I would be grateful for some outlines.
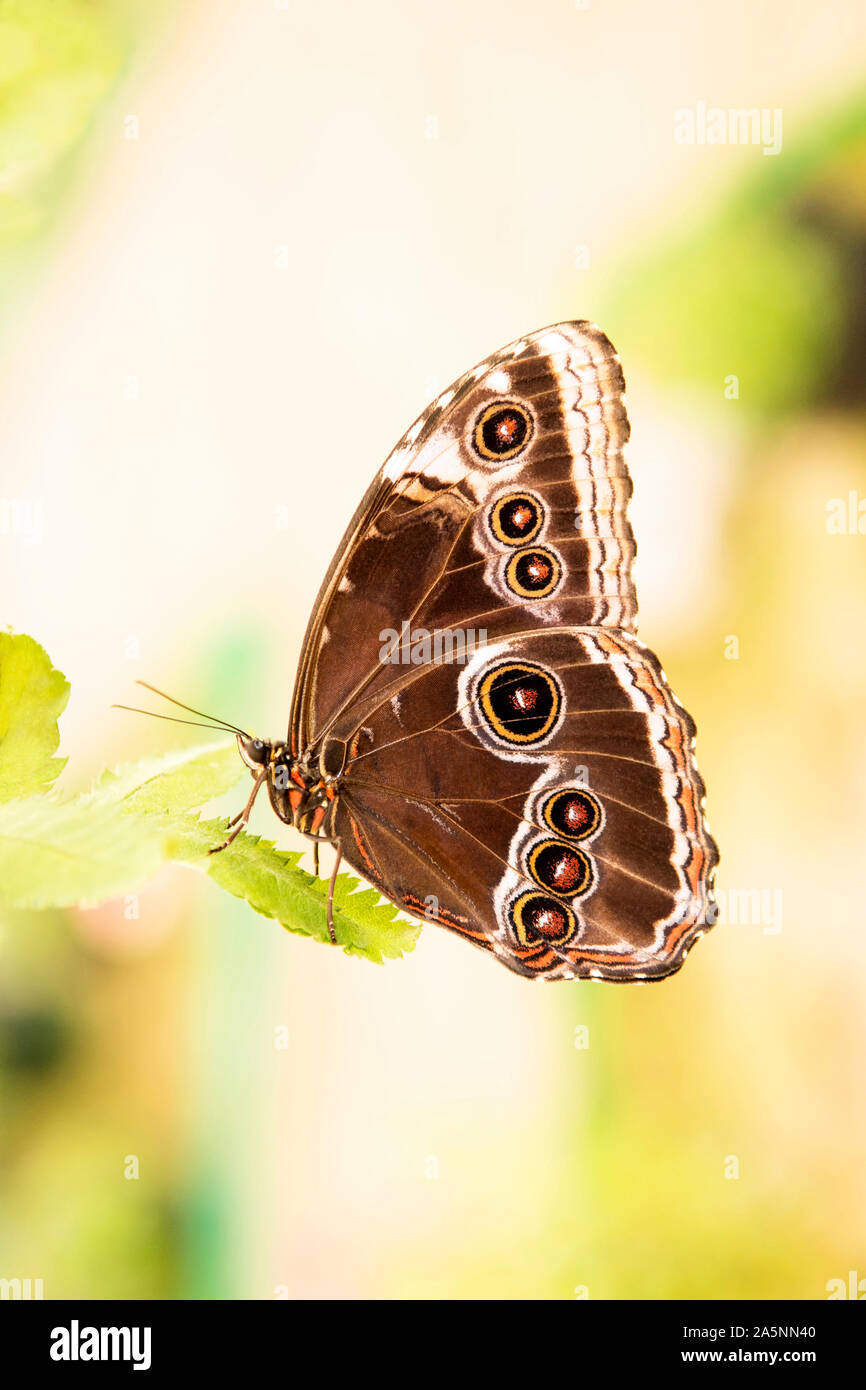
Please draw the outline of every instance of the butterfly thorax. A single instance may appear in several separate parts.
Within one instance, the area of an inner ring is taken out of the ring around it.
[[[341,778],[327,772],[313,749],[305,749],[299,757],[293,756],[288,743],[239,738],[238,742],[242,757],[255,779],[266,779],[271,806],[279,818],[309,836],[328,838],[329,813],[338,798]]]

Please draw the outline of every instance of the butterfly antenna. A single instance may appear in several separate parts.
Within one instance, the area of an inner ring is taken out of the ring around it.
[[[137,707],[116,703],[110,707],[146,715],[171,722],[175,722],[191,726],[212,729],[219,732],[229,732],[230,726],[207,723],[195,720],[190,720],[162,714]],[[237,731],[244,737],[249,737],[242,731]]]
[[[137,679],[136,683],[179,707],[208,721],[210,727],[220,726],[244,737],[248,737],[246,731],[233,724],[199,710],[180,702],[163,691],[144,681]]]

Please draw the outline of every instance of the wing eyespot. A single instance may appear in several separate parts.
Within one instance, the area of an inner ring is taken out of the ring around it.
[[[573,898],[583,896],[594,887],[596,876],[593,861],[587,853],[578,847],[552,838],[547,838],[535,844],[527,855],[527,871],[540,887],[560,897]]]
[[[499,741],[512,745],[535,745],[545,740],[556,725],[562,708],[563,698],[561,686],[553,674],[535,663],[523,662],[504,662],[493,667],[482,676],[477,687],[477,702],[488,729]]]
[[[489,527],[496,541],[510,547],[520,546],[532,542],[539,534],[546,520],[546,513],[541,501],[529,492],[511,492],[499,498],[493,505],[488,514]]]
[[[546,946],[561,946],[569,941],[577,929],[577,919],[571,908],[563,901],[535,891],[529,891],[519,895],[512,903],[509,912],[510,923],[518,942],[524,949],[531,950]]]
[[[478,417],[472,431],[472,442],[477,453],[486,460],[498,462],[507,461],[515,457],[524,450],[530,441],[534,432],[534,421],[528,410],[522,405],[514,401],[498,400],[487,406]]]
[[[582,841],[591,839],[601,827],[603,814],[600,802],[585,788],[577,787],[561,789],[546,799],[541,810],[541,817],[545,825],[558,835],[571,841]]]
[[[563,575],[562,563],[555,552],[542,545],[519,551],[509,558],[504,569],[505,584],[510,592],[523,599],[535,600],[551,596],[560,585]]]

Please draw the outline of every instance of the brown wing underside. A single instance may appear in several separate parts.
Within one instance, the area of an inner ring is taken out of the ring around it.
[[[445,664],[408,678],[401,699],[387,698],[349,739],[350,750],[337,826],[348,861],[405,909],[463,933],[519,973],[549,978],[593,975],[609,979],[659,978],[678,968],[694,939],[713,922],[710,876],[719,856],[702,820],[703,787],[691,753],[694,725],[672,697],[656,657],[627,635],[586,629],[534,633],[481,652],[464,670]],[[516,714],[499,734],[472,693],[491,665],[517,673],[536,666],[553,676],[559,688],[560,713],[550,735],[535,746],[508,743],[507,733],[521,733],[521,718]],[[591,876],[585,891],[565,899],[573,918],[573,932],[552,941],[542,933],[522,941],[513,918],[513,903],[526,893],[559,898],[555,888],[532,872],[533,852],[549,843],[575,849],[590,862]],[[573,841],[545,821],[544,807],[570,791],[597,804],[602,814],[594,834]]]
[[[626,512],[632,484],[621,452],[629,433],[620,363],[608,339],[590,323],[556,325],[510,345],[461,378],[413,425],[372,484],[325,579],[307,634],[289,725],[293,748],[347,759],[333,824],[349,863],[399,905],[464,935],[522,975],[538,978],[656,979],[672,972],[713,917],[711,884],[718,853],[703,821],[703,786],[691,754],[694,725],[674,699],[656,658],[635,639],[636,599],[630,571],[636,548]]]

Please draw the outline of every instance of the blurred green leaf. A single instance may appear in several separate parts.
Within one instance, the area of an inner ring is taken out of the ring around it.
[[[724,223],[687,244],[670,248],[641,268],[634,278],[623,276],[611,298],[609,319],[617,324],[616,333],[660,380],[686,383],[712,391],[721,402],[728,376],[739,378],[739,400],[753,411],[778,412],[817,394],[835,368],[838,346],[843,340],[844,285],[832,252],[812,230],[798,227],[780,215],[776,218],[762,216],[747,218],[735,226]]]
[[[98,107],[121,72],[126,46],[115,7],[87,0],[28,0],[28,4],[0,0],[0,167],[3,171],[0,204],[0,243],[8,247],[39,231],[56,197],[53,182],[64,160],[80,141]]]
[[[174,752],[102,774],[90,792],[69,799],[47,790],[63,763],[52,756],[58,745],[57,720],[66,703],[70,688],[39,645],[27,636],[1,634],[0,651],[0,906],[20,909],[89,906],[137,889],[164,863],[173,859],[204,870],[224,889],[292,931],[327,942],[326,883],[297,867],[300,854],[277,850],[272,843],[244,833],[218,855],[208,853],[225,838],[225,822],[200,820],[195,812],[207,802],[229,791],[245,774],[234,741]],[[398,919],[395,907],[381,903],[375,890],[356,891],[359,880],[342,874],[336,884],[334,916],[338,943],[347,951],[379,963],[413,949],[421,927]]]
[[[54,668],[45,651],[30,636],[0,632],[0,802],[47,789],[62,769],[66,760],[54,757],[59,743],[57,720],[65,708],[69,697],[69,685],[64,676]]]
[[[5,802],[0,808],[0,904],[22,908],[89,906],[140,887],[168,857],[168,837],[174,823],[187,817],[189,807],[226,792],[239,780],[241,769],[233,744],[176,753],[104,774],[91,792],[66,800],[52,794]]]
[[[837,380],[859,343],[856,336],[860,306],[858,269],[863,243],[862,233],[851,213],[851,190],[861,186],[866,153],[866,100],[858,90],[830,114],[800,128],[785,149],[784,158],[766,160],[716,206],[695,213],[695,226],[665,223],[664,231],[646,246],[640,238],[628,265],[618,265],[602,297],[600,318],[615,341],[663,385],[690,386],[723,401],[727,378],[738,377],[738,399],[744,411],[767,418],[801,410],[806,403],[832,399]]]
[[[0,0],[0,249],[0,313],[35,282],[37,249],[60,217],[77,169],[79,154],[122,79],[139,38],[173,12],[168,0]],[[124,137],[120,114],[116,116],[119,140]]]

